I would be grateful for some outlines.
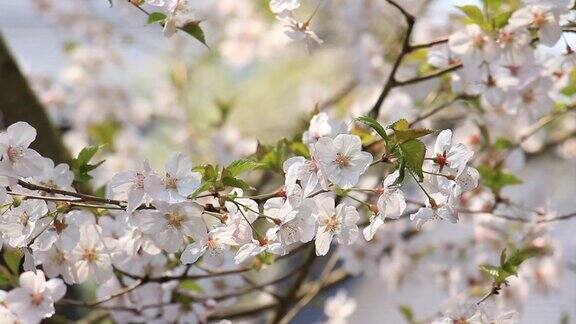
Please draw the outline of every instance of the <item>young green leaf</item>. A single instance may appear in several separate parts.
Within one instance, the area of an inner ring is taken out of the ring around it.
[[[207,43],[206,42],[205,35],[201,27],[200,26],[200,21],[191,21],[182,26],[181,29],[182,30],[193,37],[199,41],[207,47],[208,47]]]
[[[500,169],[496,169],[485,165],[482,165],[477,168],[481,176],[484,185],[490,188],[495,192],[499,192],[503,188],[506,186],[513,185],[521,184],[523,182],[512,174],[504,172]]]
[[[465,5],[461,6],[456,6],[459,10],[463,12],[470,20],[472,22],[476,24],[481,26],[485,25],[485,18],[483,13],[481,9],[478,7],[474,5]]]
[[[239,159],[241,160],[236,160],[232,162],[225,168],[232,176],[236,176],[245,172],[250,171],[263,166],[264,165],[258,162],[246,159]]]
[[[190,291],[195,292],[203,292],[203,290],[201,286],[194,280],[189,279],[185,279],[187,280],[183,280],[180,284],[180,287],[181,289]]]
[[[422,168],[425,156],[426,150],[426,146],[421,141],[416,139],[412,139],[401,144],[398,147],[395,154],[399,159],[404,160],[406,167],[418,177],[418,181],[422,182],[424,178]]]
[[[8,268],[12,273],[13,274],[18,275],[21,262],[22,262],[23,254],[17,249],[8,249],[4,251],[3,255],[3,259],[5,263]]]
[[[148,17],[147,24],[151,24],[164,22],[165,21],[167,17],[164,13],[160,12],[152,12]]]
[[[358,117],[357,120],[358,121],[372,128],[387,142],[389,139],[388,134],[387,136],[386,131],[384,128],[379,122],[372,118],[367,116],[361,116],[363,117]]]

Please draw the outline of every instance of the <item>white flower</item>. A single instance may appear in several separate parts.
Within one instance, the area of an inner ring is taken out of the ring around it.
[[[458,213],[456,209],[457,198],[453,194],[447,196],[439,192],[437,193],[431,194],[432,201],[429,199],[426,204],[427,207],[422,207],[415,213],[409,216],[411,220],[417,220],[416,228],[421,229],[423,224],[429,221],[442,219],[455,223],[458,221]]]
[[[153,199],[170,203],[176,203],[186,201],[187,197],[200,187],[201,179],[201,174],[197,172],[192,172],[192,164],[189,158],[180,153],[172,153],[165,165],[166,172],[163,178],[156,174],[152,173],[144,180],[144,186],[146,193],[150,195]]]
[[[294,41],[302,41],[306,42],[307,51],[311,52],[314,44],[322,44],[323,40],[318,37],[311,29],[310,31],[310,25],[309,21],[302,23],[298,21],[292,16],[291,12],[283,12],[275,17],[284,23],[284,34]]]
[[[269,229],[267,234],[276,234],[280,243],[285,247],[297,242],[305,243],[311,241],[315,235],[316,225],[315,219],[312,215],[313,207],[313,201],[310,199],[305,199],[303,202],[298,199],[286,199],[279,197],[268,199],[264,205],[264,214],[274,220],[275,226]]]
[[[458,176],[464,171],[468,162],[473,156],[474,152],[470,150],[463,144],[459,143],[455,145],[452,145],[452,131],[448,129],[442,131],[437,137],[434,148],[434,162],[442,172],[444,166],[448,165],[451,168],[455,169]]]
[[[356,224],[360,217],[355,207],[347,205],[343,203],[335,207],[335,200],[329,196],[317,201],[318,209],[316,216],[318,224],[315,243],[316,251],[316,255],[325,255],[330,248],[331,242],[335,236],[339,243],[348,245],[354,242],[358,235],[358,227]]]
[[[242,245],[238,251],[234,258],[235,263],[239,264],[243,262],[250,257],[252,257],[264,252],[267,252],[278,255],[282,254],[284,250],[281,243],[275,242],[276,237],[274,233],[267,233],[267,236],[259,239],[258,240],[254,239],[249,243]]]
[[[540,43],[549,46],[554,46],[560,38],[562,34],[560,23],[559,11],[552,6],[545,2],[542,4],[529,5],[518,10],[509,18],[509,25],[513,27],[530,27],[538,29],[539,35]]]
[[[508,97],[504,103],[503,108],[509,113],[515,115],[522,112],[526,113],[530,118],[534,119],[538,118],[548,112],[553,107],[554,103],[548,92],[552,89],[554,83],[549,77],[538,77],[533,79],[517,91],[512,92],[512,95]]]
[[[451,35],[449,39],[448,45],[451,51],[460,56],[465,64],[470,65],[478,66],[484,61],[491,62],[497,56],[497,47],[495,41],[481,29],[478,25],[472,24],[466,26],[465,31],[458,31]]]
[[[0,133],[0,153],[2,157],[2,165],[5,172],[12,172],[15,176],[28,177],[38,175],[42,170],[43,158],[34,150],[27,147],[36,139],[36,130],[26,122],[18,122],[9,126],[5,132]]]
[[[347,128],[345,124],[330,118],[328,114],[324,112],[322,112],[312,117],[309,127],[303,134],[302,139],[303,143],[307,145],[312,151],[316,142],[321,138],[326,136],[334,138],[339,134],[343,134],[347,132]]]
[[[347,293],[343,290],[339,290],[336,295],[331,297],[326,300],[324,308],[324,313],[328,318],[325,323],[332,324],[343,324],[348,323],[348,318],[353,314],[356,309],[357,305],[356,301],[352,298],[348,297]]]
[[[316,156],[324,175],[333,183],[343,188],[349,188],[354,186],[358,182],[359,178],[369,167],[373,159],[371,154],[367,152],[363,152],[360,138],[355,135],[340,134],[333,139],[328,137],[323,137],[319,139],[315,146]]]
[[[301,6],[300,1],[301,0],[270,0],[270,8],[273,13],[280,13],[284,11],[291,11],[296,9]]]
[[[113,252],[114,244],[112,240],[103,237],[100,226],[95,224],[85,224],[80,227],[80,240],[78,244],[72,251],[72,255],[75,261],[74,265],[77,271],[76,275],[80,283],[92,278],[96,283],[102,283],[106,281],[112,276],[111,253]]]
[[[299,180],[304,190],[304,195],[307,196],[310,194],[321,184],[324,189],[328,187],[326,179],[322,174],[318,165],[317,161],[312,158],[308,160],[301,156],[297,156],[287,159],[283,164],[283,169],[285,173],[285,189],[287,194],[290,195],[297,189],[294,189],[298,186],[297,182]]]
[[[394,183],[399,176],[399,171],[396,171],[386,177],[383,183],[383,191],[378,200],[377,204],[378,210],[378,214],[371,218],[370,223],[363,231],[364,236],[366,240],[371,240],[378,229],[384,222],[385,218],[389,218],[396,219],[400,217],[406,208],[406,203],[403,192],[399,188],[394,186]]]
[[[528,46],[531,41],[530,33],[524,28],[514,28],[507,26],[501,30],[498,36],[498,40],[502,51],[501,54],[506,62],[513,65],[518,65],[524,62],[526,56],[530,51]]]
[[[54,162],[50,159],[46,158],[42,158],[42,169],[40,173],[31,178],[31,182],[39,184],[43,186],[71,191],[74,191],[72,185],[74,178],[74,173],[72,172],[67,164],[63,163],[54,166]]]
[[[91,213],[84,210],[74,210],[65,214],[61,214],[57,216],[49,218],[45,217],[39,220],[36,225],[36,232],[41,230],[31,247],[35,250],[39,250],[44,251],[49,249],[54,243],[58,242],[63,249],[70,250],[74,248],[80,239],[79,226],[85,223],[95,223],[94,217]]]
[[[12,247],[23,247],[27,245],[31,239],[35,230],[37,221],[43,216],[49,212],[46,203],[42,200],[27,200],[22,202],[19,206],[8,210],[0,222],[0,230],[4,240]]]
[[[157,246],[170,253],[174,253],[180,250],[189,236],[196,238],[201,236],[206,227],[201,216],[203,211],[202,207],[196,203],[186,202],[175,204],[168,204],[160,202],[155,202],[154,205],[157,209],[156,211],[144,213],[135,216],[135,221],[139,229],[144,233],[152,236]]]
[[[151,169],[147,161],[144,161],[141,169],[136,171],[127,171],[116,174],[109,183],[113,191],[121,191],[126,193],[128,204],[126,210],[130,213],[134,212],[139,206],[145,202],[147,197],[144,184],[147,176],[151,173]]]
[[[76,275],[77,271],[69,249],[62,249],[59,244],[55,242],[49,250],[45,251],[37,251],[35,254],[37,259],[41,264],[48,278],[54,278],[61,275],[65,282],[68,284],[78,283],[78,279]]]
[[[44,273],[40,270],[36,270],[36,274],[32,271],[25,272],[20,275],[19,282],[20,286],[7,293],[6,302],[10,310],[18,316],[19,320],[25,323],[35,323],[39,322],[44,318],[50,317],[55,313],[54,302],[58,301],[65,295],[66,287],[61,279],[52,279],[48,281],[45,280]]]
[[[199,232],[199,236],[195,238],[195,242],[187,246],[184,250],[181,256],[181,260],[183,264],[188,264],[195,263],[203,255],[202,262],[215,267],[218,267],[222,265],[224,261],[225,253],[228,249],[228,245],[235,245],[227,228],[223,227],[219,227],[214,229],[207,233],[204,231]]]
[[[232,239],[236,245],[240,245],[252,242],[253,237],[253,233],[251,224],[259,217],[259,206],[255,201],[247,198],[242,198],[243,192],[240,188],[235,188],[229,194],[235,196],[234,200],[236,203],[229,201],[225,201],[225,207],[228,212],[224,221]]]

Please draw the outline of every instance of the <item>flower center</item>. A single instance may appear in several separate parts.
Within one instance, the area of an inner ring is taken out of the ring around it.
[[[326,230],[333,234],[334,234],[340,231],[341,229],[341,223],[339,219],[338,219],[336,215],[332,215],[332,216],[328,218],[325,222]]]
[[[536,96],[533,89],[529,89],[522,94],[522,99],[523,103],[528,104],[530,104],[534,102],[536,98]]]
[[[84,250],[83,256],[82,259],[88,262],[91,263],[97,260],[97,255],[94,249],[92,248],[88,248]]]
[[[61,232],[66,229],[68,225],[64,222],[57,219],[55,219],[53,225],[54,228],[57,233],[59,234],[63,233]]]
[[[535,10],[533,13],[533,25],[535,28],[539,28],[543,27],[546,23],[546,17],[543,11],[539,10]]]
[[[479,48],[479,49],[483,48],[485,44],[485,40],[483,36],[481,35],[475,35],[474,37],[473,35],[472,41],[475,47]]]
[[[209,238],[206,243],[206,246],[210,249],[217,249],[218,247],[218,243],[213,238]]]
[[[21,213],[19,217],[20,223],[25,227],[28,222],[30,217],[26,211],[25,211]]]
[[[448,161],[447,162],[446,152],[441,153],[443,154],[436,154],[438,155],[434,158],[433,162],[442,168],[446,165],[447,165]]]
[[[173,177],[169,174],[167,173],[164,181],[166,190],[167,189],[173,189],[173,190],[177,189],[177,179]]]
[[[134,183],[135,187],[139,188],[143,188],[144,186],[145,177],[143,173],[137,172],[135,176]]]
[[[18,148],[11,145],[7,147],[7,154],[9,161],[13,163],[17,162],[20,157],[22,154],[22,150]]]
[[[53,257],[53,259],[55,262],[55,263],[60,265],[64,263],[66,260],[64,253],[61,250],[57,249]]]
[[[349,167],[350,165],[350,157],[347,156],[337,152],[335,161],[338,166],[338,167],[342,168]]]
[[[177,212],[172,212],[174,213],[166,214],[165,217],[167,220],[169,225],[175,228],[181,228],[182,224],[183,217]]]
[[[41,293],[37,292],[35,293],[30,294],[31,301],[35,306],[39,306],[42,302],[43,301],[43,297]]]
[[[316,172],[317,170],[317,165],[315,161],[313,160],[311,160],[306,163],[306,164],[308,171],[312,172]]]

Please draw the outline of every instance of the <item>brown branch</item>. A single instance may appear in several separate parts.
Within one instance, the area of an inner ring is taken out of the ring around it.
[[[400,66],[402,61],[406,54],[410,52],[410,40],[413,30],[415,22],[415,17],[407,12],[399,5],[395,1],[387,0],[387,2],[397,8],[403,15],[407,24],[407,28],[400,53],[394,62],[390,73],[388,79],[384,85],[382,90],[376,102],[373,106],[369,112],[370,116],[376,119],[378,117],[381,105],[382,105],[385,99],[393,87],[396,86],[396,80],[395,76],[397,71]]]
[[[281,300],[278,304],[272,323],[281,323],[283,318],[290,310],[290,306],[292,302],[296,297],[299,290],[301,286],[306,279],[317,257],[315,253],[313,248],[308,249],[309,254],[303,267],[300,269],[299,274],[285,296],[281,298]],[[313,245],[307,243],[306,245],[313,247]]]
[[[462,68],[462,64],[457,64],[443,69],[437,70],[436,71],[426,75],[422,76],[415,77],[410,79],[402,80],[396,80],[395,82],[395,86],[404,86],[421,82],[429,80],[457,70],[461,68]]]

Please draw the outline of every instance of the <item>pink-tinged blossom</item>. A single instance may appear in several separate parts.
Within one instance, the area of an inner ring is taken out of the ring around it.
[[[6,174],[10,174],[16,177],[26,177],[35,176],[41,173],[43,168],[43,158],[34,150],[28,147],[36,139],[36,130],[26,122],[18,122],[9,126],[5,132],[0,133],[0,154],[2,157],[2,172]]]
[[[19,278],[19,287],[12,290],[6,295],[6,303],[11,311],[18,316],[19,320],[25,323],[38,323],[44,318],[50,318],[55,312],[54,303],[64,297],[66,291],[66,287],[61,279],[53,279],[46,281],[44,274],[40,269],[35,272],[29,271],[21,274]]]
[[[400,217],[406,208],[406,203],[403,192],[395,185],[395,183],[399,176],[399,172],[395,171],[386,177],[383,182],[382,194],[379,197],[377,203],[378,212],[370,220],[370,224],[362,231],[366,240],[371,240],[378,229],[383,225],[386,218],[396,219]]]

